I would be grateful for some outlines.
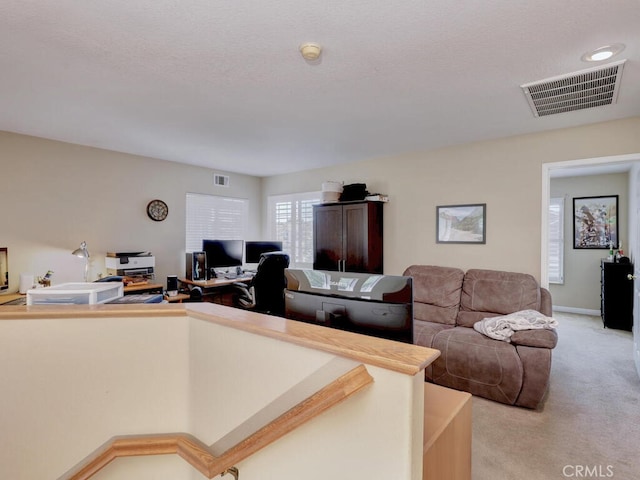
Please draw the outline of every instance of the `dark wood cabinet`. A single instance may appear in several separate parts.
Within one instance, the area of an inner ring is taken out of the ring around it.
[[[379,202],[347,202],[343,203],[314,205],[314,260],[313,267],[318,270],[343,271],[365,273],[383,273],[383,204]]]
[[[601,262],[601,315],[605,328],[609,328],[627,330],[631,331],[633,326],[634,268],[632,263],[616,263],[603,259]]]

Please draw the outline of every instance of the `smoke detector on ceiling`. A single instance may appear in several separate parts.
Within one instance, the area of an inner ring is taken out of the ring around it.
[[[616,103],[625,59],[614,63],[521,85],[534,116],[538,117],[602,106]]]
[[[317,60],[320,56],[322,49],[320,45],[315,43],[307,43],[300,45],[299,49],[301,54],[305,60],[309,61],[313,61]]]

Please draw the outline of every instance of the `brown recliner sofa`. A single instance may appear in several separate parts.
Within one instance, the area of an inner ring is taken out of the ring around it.
[[[466,272],[456,268],[426,265],[412,265],[403,274],[413,277],[414,301],[414,343],[442,351],[441,355],[426,371],[426,379],[431,382],[507,404],[536,409],[540,406],[548,387],[551,364],[551,352],[557,343],[557,332],[553,329],[520,330],[512,334],[510,342],[492,339],[475,330],[473,324],[485,318],[505,315],[524,310],[535,310],[549,317],[553,314],[550,291],[540,287],[532,275],[520,273],[473,269]]]

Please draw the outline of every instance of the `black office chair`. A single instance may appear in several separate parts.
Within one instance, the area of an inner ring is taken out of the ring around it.
[[[191,286],[189,289],[189,299],[184,301],[188,303],[193,302],[202,302],[203,300],[203,292],[201,287],[197,286]]]
[[[283,252],[262,253],[255,275],[248,284],[242,283],[236,283],[233,287],[237,290],[238,296],[235,303],[239,307],[273,315],[284,316],[285,304],[284,300],[285,278],[284,271],[289,265],[289,255]]]

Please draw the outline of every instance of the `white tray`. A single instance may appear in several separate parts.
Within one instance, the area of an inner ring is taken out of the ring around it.
[[[122,282],[99,282],[97,283],[65,283],[49,287],[33,289],[27,290],[27,305],[54,304],[98,304],[107,302],[123,296],[124,294],[124,286]]]

